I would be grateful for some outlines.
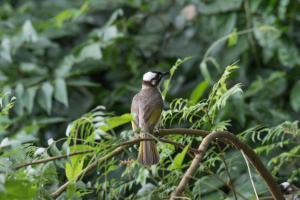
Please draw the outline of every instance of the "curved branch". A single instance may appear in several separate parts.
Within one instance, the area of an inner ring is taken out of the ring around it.
[[[265,167],[262,162],[253,150],[246,144],[240,141],[233,133],[225,132],[213,132],[206,136],[199,146],[198,151],[199,149],[200,153],[196,155],[187,171],[185,173],[175,191],[171,195],[170,200],[174,200],[181,195],[193,174],[197,169],[204,156],[207,149],[209,145],[213,140],[218,138],[222,139],[226,139],[226,143],[230,142],[232,144],[237,148],[242,150],[246,155],[258,172],[262,177],[266,183],[274,199],[279,200],[283,200],[284,198],[281,192],[279,187],[268,170]]]
[[[237,148],[242,150],[247,156],[253,165],[262,177],[266,182],[269,189],[274,198],[279,200],[283,199],[283,197],[278,186],[274,180],[272,176],[255,153],[250,147],[239,140],[236,136],[231,133],[227,132],[215,132],[211,133],[208,131],[191,129],[179,128],[172,129],[162,129],[157,132],[159,137],[175,134],[193,136],[198,136],[205,137],[197,150],[190,148],[189,150],[197,154],[196,155],[189,168],[186,172],[175,191],[171,195],[170,199],[174,199],[180,195],[183,191],[192,175],[196,170],[202,160],[210,142],[217,138],[226,143],[233,145]],[[68,186],[70,184],[94,169],[98,164],[102,163],[111,158],[121,153],[124,149],[137,143],[141,141],[148,140],[155,140],[153,139],[137,139],[122,143],[116,146],[115,150],[86,167],[77,177],[76,180],[68,181],[60,187],[54,192],[50,195],[54,198],[58,197]],[[178,143],[160,138],[159,140],[162,142],[170,143],[176,146],[181,147],[182,145]]]

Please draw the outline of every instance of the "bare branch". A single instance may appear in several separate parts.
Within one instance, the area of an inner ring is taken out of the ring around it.
[[[180,135],[197,136],[205,137],[206,136],[210,133],[209,131],[193,129],[181,128],[174,128],[172,129],[161,129],[158,131],[158,135],[160,136],[175,135],[173,134]]]
[[[266,169],[262,162],[252,149],[246,144],[240,141],[236,136],[231,133],[227,132],[213,132],[206,136],[203,140],[198,149],[200,153],[196,155],[192,162],[190,166],[185,173],[175,191],[171,195],[170,200],[174,200],[181,195],[193,174],[197,169],[204,156],[205,153],[210,143],[215,139],[219,138],[226,139],[225,141],[231,143],[237,148],[242,150],[265,181],[274,199],[279,200],[283,200],[284,198],[282,194],[278,185],[277,185],[269,171]]]
[[[61,159],[73,156],[84,154],[94,152],[91,150],[82,150],[84,151],[79,151],[73,152],[69,154],[57,156],[55,156],[47,158],[34,161],[27,163],[20,164],[15,167],[14,169],[17,170],[24,167],[34,165],[45,163],[55,160]]]

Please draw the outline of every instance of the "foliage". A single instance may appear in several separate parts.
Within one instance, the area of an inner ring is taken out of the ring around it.
[[[133,136],[129,123],[132,117],[128,114],[132,96],[139,90],[143,73],[148,70],[158,69],[162,71],[170,70],[173,76],[165,82],[163,94],[166,107],[162,117],[162,127],[184,127],[210,130],[230,130],[255,149],[280,183],[287,180],[299,185],[299,128],[300,106],[299,5],[297,1],[283,0],[279,1],[245,0],[179,1],[97,0],[43,0],[2,0],[0,4],[0,152],[0,199],[51,199],[50,194],[67,180],[73,183],[60,198],[93,199],[115,199],[120,198],[135,199],[166,198],[172,191],[192,159],[187,151],[188,147],[197,147],[202,138],[172,136],[168,138],[183,144],[185,148],[180,150],[169,144],[158,143],[161,160],[159,165],[146,169],[134,161],[127,165],[120,164],[120,160],[136,157],[137,145],[99,166],[94,173],[75,181],[80,173],[96,160],[110,153],[118,143],[129,140]],[[229,173],[239,197],[248,199],[254,197],[244,160],[239,152],[230,151],[228,146],[217,144],[211,147],[185,194],[192,199],[234,199],[234,195],[229,186]],[[14,170],[20,164],[67,154],[66,158]],[[255,173],[253,178],[260,196],[266,196],[266,188]],[[74,156],[69,155],[85,149],[91,152]]]

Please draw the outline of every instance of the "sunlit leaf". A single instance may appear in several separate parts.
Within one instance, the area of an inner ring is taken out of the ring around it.
[[[104,125],[100,126],[100,129],[104,131],[107,131],[122,125],[128,123],[132,121],[132,119],[133,119],[131,114],[127,113],[128,114],[124,114],[120,116],[112,117],[110,118],[106,121],[107,125]]]
[[[84,159],[83,161],[82,156],[73,156],[70,162],[66,162],[65,169],[67,179],[70,180],[75,181],[78,176],[83,168]]]
[[[83,47],[83,48],[80,52],[78,58],[75,60],[78,62],[80,62],[86,59],[93,59],[97,60],[102,58],[102,53],[100,47],[101,46],[97,43],[92,43],[94,44],[91,44],[87,46]]]
[[[31,113],[34,105],[34,99],[38,88],[36,87],[31,87],[25,90],[27,91],[25,92],[23,102],[24,100],[24,105],[29,113]]]
[[[187,152],[190,147],[190,145],[187,145],[182,151],[181,153],[177,154],[173,161],[173,163],[167,168],[170,170],[181,169],[183,162],[184,159]]]
[[[41,88],[40,88],[38,100],[39,105],[49,114],[50,114],[52,107],[52,102],[53,90],[54,92],[53,86],[48,82],[44,82],[46,83],[43,83]]]
[[[15,105],[15,108],[14,108],[18,115],[22,115],[24,111],[24,105],[23,98],[24,92],[24,88],[23,84],[19,83],[18,83],[15,90],[15,95],[18,100],[17,101]]]
[[[209,82],[213,81],[212,80],[210,74],[208,70],[207,63],[204,61],[200,63],[200,68],[201,72],[203,75],[206,81],[207,80]]]
[[[37,188],[39,187],[35,184],[33,184],[28,180],[26,180],[25,175],[24,173],[24,179],[9,179],[5,181],[5,183],[4,188],[5,186],[5,191],[0,191],[0,199],[6,200],[10,199],[12,200],[14,199],[31,200],[36,198]]]
[[[230,35],[230,36],[228,40],[227,46],[230,47],[234,46],[237,42],[238,38],[237,31],[235,28],[234,30]]]
[[[55,80],[55,91],[54,96],[56,100],[60,102],[66,106],[68,106],[68,97],[66,84],[64,79],[63,79],[60,78]]]
[[[1,57],[8,62],[12,62],[11,53],[11,42],[9,38],[5,37],[4,37],[1,42],[0,51],[0,57]]]
[[[38,38],[38,37],[37,33],[32,24],[30,20],[26,20],[22,28],[22,34],[24,41],[29,42],[37,42]]]
[[[199,101],[199,100],[202,96],[205,91],[209,85],[209,82],[208,81],[204,81],[200,83],[197,86],[192,92],[190,96],[190,99],[189,99],[191,103],[195,103]]]

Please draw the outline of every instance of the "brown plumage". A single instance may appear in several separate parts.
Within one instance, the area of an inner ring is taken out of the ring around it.
[[[132,101],[131,112],[135,114],[135,118],[132,124],[133,130],[140,128],[141,130],[140,134],[141,138],[153,138],[148,134],[153,134],[153,131],[159,120],[163,107],[163,100],[160,92],[156,85],[151,86],[151,84],[147,84],[143,83],[143,86],[140,92],[135,95]],[[157,151],[156,145],[154,141],[141,141],[139,149],[138,159],[141,164],[149,166],[150,165],[157,164],[159,161],[159,155]]]

